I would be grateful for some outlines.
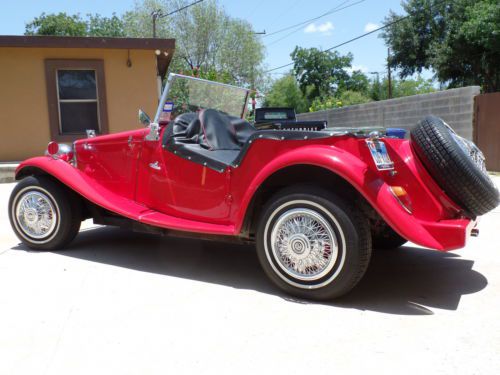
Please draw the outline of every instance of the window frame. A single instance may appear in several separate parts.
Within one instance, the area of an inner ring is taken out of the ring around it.
[[[96,83],[96,94],[98,121],[98,134],[108,134],[108,123],[106,93],[104,69],[104,60],[72,59],[47,59],[45,62],[45,69],[50,131],[51,139],[62,142],[72,142],[78,139],[86,136],[86,132],[67,134],[62,134],[62,127],[60,113],[60,106],[58,80],[58,76],[57,72],[60,70],[91,70],[95,71]],[[85,100],[76,100],[79,102],[85,102]]]

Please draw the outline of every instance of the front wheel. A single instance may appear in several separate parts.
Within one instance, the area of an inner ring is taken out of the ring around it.
[[[78,199],[72,193],[50,178],[45,176],[31,176],[23,179],[17,184],[12,193],[9,202],[9,217],[12,228],[19,239],[31,249],[40,250],[53,250],[65,247],[78,233],[81,223],[81,209]]]
[[[300,297],[321,300],[332,299],[348,293],[359,281],[367,269],[371,253],[371,238],[368,222],[357,209],[335,195],[325,190],[309,186],[298,186],[282,190],[270,200],[263,211],[256,236],[258,258],[266,274],[278,287],[287,293]]]

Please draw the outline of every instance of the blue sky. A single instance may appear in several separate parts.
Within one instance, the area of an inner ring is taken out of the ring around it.
[[[251,1],[231,0],[219,0],[230,15],[247,20],[253,25],[255,31],[265,30],[269,33],[318,16],[340,6],[353,6],[304,25],[291,35],[284,37],[294,29],[272,36],[262,37],[267,49],[265,65],[270,69],[290,62],[290,54],[296,45],[304,47],[316,47],[325,49],[357,36],[380,24],[391,9],[402,14],[400,0],[325,0],[255,0]],[[0,15],[0,35],[23,35],[25,24],[43,12],[49,13],[62,11],[70,14],[79,13],[83,15],[89,13],[97,13],[108,16],[115,12],[120,15],[134,6],[134,0],[88,0],[84,1],[68,0],[28,0],[6,1],[2,0],[2,11]],[[340,53],[352,52],[354,56],[353,66],[367,72],[384,72],[387,50],[383,42],[375,33],[369,36],[339,48]],[[275,72],[286,72],[289,68]]]

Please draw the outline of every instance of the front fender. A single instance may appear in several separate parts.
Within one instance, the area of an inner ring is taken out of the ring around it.
[[[16,180],[20,179],[28,175],[40,173],[45,173],[55,178],[65,185],[91,202],[108,210],[129,218],[136,220],[140,213],[138,209],[137,204],[110,191],[69,163],[62,160],[45,156],[43,157],[36,157],[28,159],[20,164],[16,170]]]
[[[464,247],[467,230],[470,226],[470,220],[444,220],[437,222],[420,219],[409,213],[402,207],[393,195],[382,175],[373,165],[369,165],[362,159],[338,147],[327,145],[310,145],[298,148],[279,155],[258,172],[251,181],[242,199],[236,222],[236,228],[239,232],[243,225],[247,209],[253,197],[264,182],[275,173],[287,167],[295,165],[310,165],[324,168],[341,177],[354,187],[371,205],[378,213],[395,231],[408,240],[423,246],[440,250],[449,250]],[[415,162],[410,159],[405,162]]]

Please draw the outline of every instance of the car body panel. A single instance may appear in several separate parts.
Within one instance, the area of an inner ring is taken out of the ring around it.
[[[390,172],[377,171],[363,140],[347,136],[332,140],[336,145],[321,144],[317,141],[290,150],[290,141],[280,148],[279,141],[264,140],[254,143],[252,153],[249,149],[246,163],[254,166],[255,174],[249,173],[249,168],[245,168],[245,162],[233,172],[231,192],[235,195],[232,211],[237,232],[241,229],[248,205],[257,190],[265,180],[281,169],[295,165],[310,165],[325,168],[338,175],[351,184],[372,206],[389,225],[405,238],[420,245],[440,250],[448,250],[464,247],[467,227],[470,223],[470,219],[453,220],[461,211],[435,185],[413,154],[408,141],[394,140],[387,140],[390,150],[390,155],[397,164],[398,173],[393,177]],[[403,186],[408,192],[415,208],[413,214],[409,214],[398,202],[390,191],[389,186]],[[413,174],[415,170],[419,170],[420,174]],[[264,160],[260,166],[258,160]],[[435,192],[439,194],[436,199]]]
[[[439,188],[415,156],[408,140],[384,139],[389,153],[395,164],[394,172],[377,170],[366,145],[365,139],[346,135],[314,140],[300,140],[286,141],[267,139],[257,140],[251,145],[238,168],[229,167],[221,173],[177,156],[161,147],[161,141],[144,141],[146,129],[75,141],[77,167],[49,156],[33,158],[21,163],[16,172],[20,176],[28,168],[36,168],[50,174],[94,204],[124,217],[157,227],[199,233],[236,236],[240,235],[250,202],[262,184],[276,172],[293,165],[309,165],[324,168],[344,179],[356,189],[394,230],[407,239],[420,245],[440,250],[449,250],[463,247],[475,222],[461,215],[461,210]],[[390,191],[390,186],[402,186],[412,200],[414,209],[412,215],[405,210]],[[160,170],[152,169],[150,163],[158,162]]]
[[[33,174],[35,169],[42,171],[54,177],[89,201],[107,210],[124,217],[145,224],[168,229],[201,233],[224,235],[234,235],[234,226],[230,225],[219,225],[194,221],[171,216],[155,211],[133,200],[126,198],[104,186],[78,169],[75,168],[65,161],[44,156],[46,157],[37,157],[29,159],[19,165],[16,171],[18,178],[28,169],[32,169],[27,173]]]
[[[146,129],[131,131],[79,140],[74,143],[75,152],[78,157],[77,169],[106,189],[110,190],[122,197],[129,199],[135,199],[135,195],[137,175],[138,161],[140,155],[144,137],[146,134]]]
[[[137,184],[137,201],[162,213],[190,220],[205,221],[218,224],[229,224],[229,205],[226,199],[229,192],[229,179],[227,175],[179,157],[154,142],[145,142],[139,165]],[[152,163],[156,165],[156,169],[151,167]]]

